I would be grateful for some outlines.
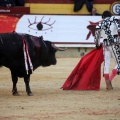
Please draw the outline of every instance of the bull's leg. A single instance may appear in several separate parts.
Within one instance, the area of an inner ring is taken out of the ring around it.
[[[30,75],[28,75],[24,77],[24,81],[26,86],[26,91],[28,95],[28,96],[32,96],[33,95],[30,89],[29,83],[30,81]]]
[[[11,70],[11,74],[13,85],[12,93],[14,96],[18,96],[19,95],[17,91],[17,85],[16,87],[18,79],[18,78]]]

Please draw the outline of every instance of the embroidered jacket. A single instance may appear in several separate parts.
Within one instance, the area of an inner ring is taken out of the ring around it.
[[[97,47],[98,46],[100,45],[100,39],[102,36],[104,44],[105,45],[107,46],[112,44],[115,43],[119,43],[120,41],[118,36],[118,32],[120,32],[120,25],[118,19],[114,16],[110,17],[108,17],[106,18],[96,26],[95,36],[94,40]]]

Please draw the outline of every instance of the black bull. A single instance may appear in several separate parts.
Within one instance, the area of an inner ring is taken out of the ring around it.
[[[65,50],[55,46],[52,42],[48,41],[44,41],[42,37],[35,37],[30,35],[24,34],[10,33],[6,33],[4,34],[0,34],[0,66],[4,66],[10,69],[11,73],[12,80],[13,84],[12,94],[15,95],[19,95],[17,89],[17,85],[18,77],[23,77],[26,87],[26,91],[29,96],[33,95],[32,94],[29,84],[30,80],[30,76],[32,73],[32,71],[27,59],[28,71],[26,70],[25,63],[25,59],[24,50],[29,49],[28,50],[28,52],[33,68],[33,72],[37,67],[41,66],[46,67],[46,66],[55,65],[56,63],[56,61],[55,54],[57,50]],[[25,49],[24,48],[24,44],[25,46],[26,44]]]

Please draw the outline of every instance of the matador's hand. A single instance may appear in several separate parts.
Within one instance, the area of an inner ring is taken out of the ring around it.
[[[96,49],[99,49],[100,46],[98,45],[96,45]]]

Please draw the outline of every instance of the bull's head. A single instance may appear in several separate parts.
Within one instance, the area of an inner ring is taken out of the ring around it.
[[[47,48],[47,54],[46,59],[42,65],[44,67],[52,65],[55,65],[57,62],[55,54],[57,51],[64,51],[67,49],[65,48],[66,49],[60,48],[56,46],[51,42],[49,41],[45,41]]]

